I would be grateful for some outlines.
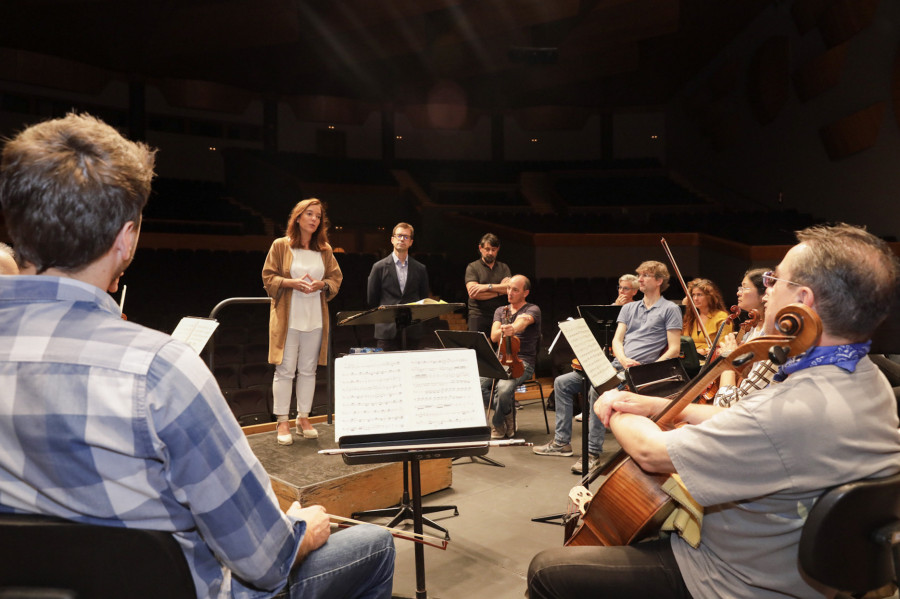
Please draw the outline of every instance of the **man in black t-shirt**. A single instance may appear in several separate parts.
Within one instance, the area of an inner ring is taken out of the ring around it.
[[[482,257],[466,266],[465,283],[468,295],[468,331],[481,331],[489,335],[491,330],[491,320],[495,310],[505,304],[507,287],[511,274],[508,265],[496,259],[500,248],[500,242],[497,236],[491,233],[486,233],[482,238],[478,247]]]

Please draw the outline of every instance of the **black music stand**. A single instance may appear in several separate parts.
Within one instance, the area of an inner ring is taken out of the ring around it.
[[[337,326],[354,326],[372,324],[382,324],[394,322],[401,337],[401,350],[407,349],[406,329],[411,326],[463,308],[463,303],[429,303],[421,304],[386,305],[362,311],[341,312],[337,314]],[[358,516],[394,516],[388,526],[393,527],[412,516],[412,507],[410,503],[408,461],[403,461],[403,490],[400,504],[393,508],[370,510],[352,514],[354,518]],[[425,513],[429,513],[453,509],[454,515],[458,515],[457,506],[430,506],[425,509]],[[428,519],[424,519],[425,523],[447,534],[447,530]]]
[[[490,427],[485,426],[444,430],[420,431],[374,435],[354,435],[342,437],[338,444],[344,450],[363,449],[373,447],[384,448],[384,451],[341,454],[345,463],[354,464],[381,463],[403,461],[404,467],[404,485],[406,481],[406,466],[409,465],[412,481],[412,501],[411,512],[414,533],[422,535],[424,523],[445,532],[445,539],[449,540],[449,532],[425,518],[422,514],[448,508],[422,507],[420,464],[421,460],[485,455],[489,450]],[[416,599],[426,599],[424,560],[424,546],[417,542],[414,547],[416,578]],[[434,448],[435,443],[472,443],[480,446]],[[428,449],[408,449],[417,445],[428,445]],[[362,514],[373,515],[383,510],[373,510]],[[392,446],[406,446],[406,449],[391,450]],[[387,526],[394,527],[397,517]]]
[[[589,467],[589,451],[590,411],[588,398],[592,384],[585,371],[581,371],[582,383],[582,440],[581,444],[582,456],[582,485],[587,480],[590,474]],[[598,306],[578,306],[578,310],[581,315],[584,308],[586,313],[592,309],[603,309],[595,313],[598,317],[603,316],[600,312],[604,312],[607,318],[609,314],[614,312],[613,323],[617,317],[620,306],[611,306],[602,305]],[[552,523],[565,526],[565,512],[531,518],[533,522]],[[597,343],[601,344],[598,334],[605,325],[596,325],[600,318],[595,319],[595,326],[590,325],[593,318],[582,316]],[[616,387],[620,381],[616,375],[596,388],[599,394]]]
[[[437,330],[435,332],[439,341],[444,348],[450,349],[457,348],[470,349],[475,350],[479,376],[492,379],[510,379],[509,375],[492,349],[485,333],[480,331],[469,331]],[[483,455],[470,456],[473,463],[477,458],[488,464],[500,467],[506,467],[503,463]],[[493,399],[493,385],[490,398]]]
[[[373,324],[383,324],[394,323],[401,338],[401,350],[407,350],[407,330],[410,326],[422,323],[450,312],[454,312],[465,308],[465,303],[427,303],[421,304],[382,305],[368,310],[343,312],[337,315],[337,326],[351,326]]]
[[[610,354],[611,343],[617,327],[617,319],[622,306],[614,305],[579,305],[577,309],[579,316],[584,319],[586,323],[603,350]]]

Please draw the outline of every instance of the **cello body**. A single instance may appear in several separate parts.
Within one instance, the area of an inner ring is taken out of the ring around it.
[[[607,477],[599,487],[586,512],[580,519],[573,518],[568,522],[566,546],[624,546],[643,539],[656,533],[676,506],[671,497],[660,488],[670,475],[644,472],[627,454],[622,453],[622,459],[615,460],[602,471]]]

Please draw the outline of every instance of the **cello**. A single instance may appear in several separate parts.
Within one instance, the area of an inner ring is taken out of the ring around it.
[[[606,476],[594,496],[585,503],[583,515],[569,519],[566,523],[566,546],[592,545],[619,546],[631,544],[655,533],[675,507],[674,501],[661,487],[671,475],[662,473],[649,473],[641,469],[624,450],[620,450],[607,464],[585,477],[582,485],[587,486],[599,476]],[[780,310],[776,317],[776,326],[781,335],[762,336],[740,346],[727,357],[719,357],[652,419],[663,430],[674,428],[679,415],[709,384],[729,367],[743,376],[749,372],[754,362],[765,359],[781,364],[788,358],[802,353],[817,342],[821,334],[821,321],[809,307],[801,304],[792,304]]]

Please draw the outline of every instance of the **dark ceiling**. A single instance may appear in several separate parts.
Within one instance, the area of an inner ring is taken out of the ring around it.
[[[0,21],[0,47],[61,57],[116,71],[127,77],[187,79],[213,81],[272,96],[336,96],[371,102],[460,102],[489,111],[536,106],[581,106],[603,110],[664,105],[675,91],[730,41],[773,0],[92,0],[3,0]]]

